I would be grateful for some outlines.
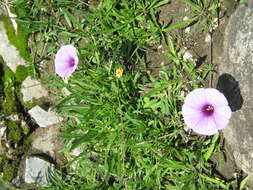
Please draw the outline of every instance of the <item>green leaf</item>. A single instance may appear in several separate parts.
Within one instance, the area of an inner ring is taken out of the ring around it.
[[[175,24],[170,25],[162,29],[163,33],[164,32],[175,29],[185,26],[196,20],[195,18],[191,18],[193,19],[189,19],[178,22]]]
[[[215,148],[217,140],[218,140],[219,134],[218,133],[214,135],[212,139],[211,145],[209,147],[207,151],[204,155],[204,158],[206,162],[211,156]]]
[[[204,175],[203,175],[199,173],[199,176],[207,180],[208,181],[209,181],[218,185],[224,189],[227,189],[227,185],[225,185],[223,181],[219,179],[208,177],[210,176]]]
[[[182,189],[176,186],[170,185],[166,185],[166,189],[171,190],[180,190]]]
[[[148,8],[148,9],[153,8],[157,8],[164,5],[169,3],[171,1],[169,0],[164,0],[160,1],[154,1]]]
[[[165,84],[161,86],[156,88],[153,90],[152,90],[146,94],[145,93],[144,98],[147,97],[151,97],[151,96],[159,94],[159,92],[169,87],[171,85],[169,84]]]
[[[243,190],[243,189],[247,182],[250,178],[250,176],[245,177],[240,183],[240,187],[239,190]]]
[[[62,31],[58,33],[59,35],[67,37],[78,37],[78,34],[65,31]]]
[[[61,10],[64,16],[64,17],[70,28],[72,28],[72,24],[69,17],[70,13],[65,9],[59,8],[59,10]]]
[[[71,150],[72,150],[81,145],[82,143],[90,141],[95,138],[97,137],[98,133],[98,132],[94,130],[91,130],[89,131],[81,137],[74,140],[72,146],[71,145]]]
[[[186,4],[194,10],[199,11],[197,12],[201,12],[201,7],[197,4],[190,0],[181,0],[182,2]]]

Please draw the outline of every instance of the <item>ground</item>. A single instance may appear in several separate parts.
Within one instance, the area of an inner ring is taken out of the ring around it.
[[[222,53],[223,39],[225,28],[229,17],[232,13],[236,5],[235,1],[226,1],[222,5],[221,10],[219,13],[219,18],[213,26],[207,31],[203,31],[203,27],[198,27],[189,21],[189,25],[184,25],[184,27],[180,27],[175,30],[169,30],[164,32],[166,36],[169,36],[176,45],[176,48],[185,48],[185,51],[189,52],[197,61],[199,69],[198,72],[202,73],[201,69],[207,65],[211,65],[214,69],[220,62],[220,57]],[[50,49],[50,38],[43,36],[43,33],[36,32],[29,36],[29,48],[34,58],[35,69],[38,73],[38,76],[43,79],[50,77],[49,73],[54,73],[54,55],[52,50],[50,55],[47,50]],[[225,181],[232,179],[236,180],[234,188],[238,187],[244,175],[239,168],[237,168],[233,159],[230,153],[230,149],[222,137],[218,140],[222,146],[222,152],[213,155],[210,160],[215,166],[214,171],[218,173],[221,178]],[[163,66],[170,70],[172,64],[168,60],[165,55],[169,49],[169,43],[164,42],[160,45],[154,40],[152,47],[145,49],[143,58],[146,64],[146,67],[141,66],[140,69],[137,65],[136,70],[144,71],[151,74],[154,77],[158,77]],[[158,22],[163,23],[169,23],[172,25],[177,23],[187,18],[178,15],[186,15],[191,12],[190,8],[180,1],[172,1],[172,2],[156,9],[159,13],[157,16],[159,17]],[[215,87],[216,85],[217,76],[213,73],[208,75],[205,81],[205,87]],[[53,105],[59,100],[54,98],[54,94],[59,93],[58,89],[52,88],[48,88],[52,95],[46,104]],[[66,39],[60,37],[55,42],[60,44]],[[97,1],[91,1],[89,6],[97,6]],[[47,33],[54,38],[54,31]],[[190,28],[190,33],[187,32],[187,28]],[[109,179],[112,181],[117,179]],[[184,52],[180,55],[183,56]]]

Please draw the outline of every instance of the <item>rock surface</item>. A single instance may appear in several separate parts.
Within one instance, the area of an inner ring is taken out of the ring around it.
[[[0,6],[0,15],[6,15],[7,13],[6,7],[4,6]]]
[[[66,161],[63,153],[59,152],[64,146],[64,142],[63,141],[59,136],[59,126],[55,125],[45,128],[39,128],[33,133],[32,138],[31,145],[32,153],[35,154],[45,154],[50,156],[53,162],[54,162],[60,165],[63,165],[65,162]]]
[[[224,42],[224,46],[222,62],[219,65],[219,74],[221,75],[227,73],[235,79],[229,81],[225,82],[226,86],[223,88],[229,89],[228,83],[232,81],[232,87],[240,87],[240,89],[231,88],[233,97],[232,104],[236,104],[233,107],[235,112],[233,113],[228,127],[223,131],[225,139],[230,146],[237,165],[245,172],[250,175],[253,175],[253,99],[252,93],[253,89],[253,19],[253,0],[248,0],[246,4],[241,4],[231,17],[227,26]],[[239,92],[241,92],[242,100],[240,100]],[[242,105],[239,105],[241,101]]]
[[[3,154],[5,154],[6,149],[5,148],[2,144],[2,140],[6,139],[5,138],[4,135],[5,137],[5,131],[7,127],[5,126],[4,122],[0,121],[0,155]]]
[[[14,72],[16,72],[16,67],[19,65],[25,65],[25,60],[19,55],[19,51],[16,48],[16,47],[11,44],[8,38],[5,27],[3,22],[0,22],[0,56],[1,54],[3,58],[9,68]]]
[[[16,163],[12,170],[8,171],[9,178],[17,187],[24,181],[27,183],[38,183],[42,185],[47,185],[47,174],[48,168],[52,170],[54,167],[52,163],[60,165],[65,163],[65,158],[63,154],[58,152],[63,148],[64,143],[59,136],[59,128],[56,124],[62,121],[54,112],[43,110],[40,106],[36,106],[27,112],[25,108],[25,113],[24,120],[19,117],[21,110],[17,109],[17,112],[7,116],[3,115],[3,117],[0,121],[0,154],[5,155],[7,160]],[[21,57],[19,52],[16,47],[12,44],[8,38],[4,23],[0,20],[0,56],[3,57],[4,61],[9,68],[15,73],[18,65],[26,65],[26,61]],[[33,101],[41,98],[47,99],[48,93],[46,89],[42,87],[41,82],[28,76],[22,83],[23,84],[15,89],[19,97],[20,90],[24,99],[18,103],[18,105],[32,101],[32,105],[37,101]],[[0,15],[4,13],[6,16],[15,17],[15,15],[12,15],[7,6],[2,8],[0,2]],[[8,133],[10,134],[10,131],[19,131],[20,133],[12,133],[15,135],[9,136],[21,137],[16,142],[8,141]],[[1,122],[3,118],[9,121],[17,122],[17,126],[20,131],[15,128],[9,128],[13,125],[7,125],[5,121]],[[17,26],[14,19],[12,19],[10,25],[11,23],[15,30]],[[29,147],[22,141],[27,142],[27,138],[29,138]],[[6,174],[5,173],[1,171],[1,176]],[[39,102],[43,102],[45,100],[43,99],[38,101]],[[26,104],[20,107],[26,107]],[[36,123],[36,127],[32,125]],[[42,155],[44,159],[40,159]],[[34,119],[35,121],[29,122]],[[37,123],[40,127],[38,128]],[[50,162],[44,161],[49,160]],[[35,157],[35,155],[40,157]],[[0,189],[2,189],[1,184]]]
[[[39,158],[35,157],[30,157],[26,159],[24,179],[26,183],[35,184],[33,183],[38,183],[44,186],[46,186],[48,182],[47,179],[47,177],[48,171],[52,171],[53,169],[53,165],[50,163]]]
[[[26,102],[32,101],[34,99],[38,99],[43,97],[47,97],[48,95],[48,93],[46,89],[42,87],[42,86],[39,80],[33,79],[29,76],[23,81],[21,89],[21,93],[23,94],[23,101]]]
[[[28,112],[40,127],[35,130],[32,135],[31,148],[31,153],[34,154],[42,154],[47,155],[50,157],[51,161],[58,164],[59,165],[63,165],[66,161],[63,153],[59,152],[64,146],[64,144],[63,139],[59,137],[59,125],[57,125],[62,119],[55,114],[55,113],[51,111],[46,112],[48,111],[43,110],[40,106],[35,106],[35,107],[28,111]]]
[[[61,121],[61,118],[57,117],[55,113],[51,111],[48,111],[48,112],[44,110],[39,106],[36,106],[34,107],[27,112],[31,115],[31,116],[36,122],[40,127],[46,127],[57,124],[58,123]]]
[[[189,52],[190,51],[186,49],[186,50],[183,55],[183,60],[186,61],[192,61],[193,59],[193,55]]]
[[[2,138],[5,132],[6,128],[6,126],[5,126],[3,121],[1,121],[0,124],[0,140]]]

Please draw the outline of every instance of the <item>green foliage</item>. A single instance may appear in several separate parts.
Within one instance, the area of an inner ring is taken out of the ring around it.
[[[7,159],[6,160],[5,164],[4,162],[3,171],[3,180],[10,182],[15,176],[17,171],[17,163],[15,161],[11,161]]]
[[[240,190],[243,190],[246,184],[250,178],[250,176],[245,177],[241,182],[240,185]]]
[[[19,190],[11,185],[9,184],[11,183],[4,181],[1,177],[0,179],[0,183],[1,187],[6,189],[9,190]]]
[[[190,8],[190,12],[189,16],[194,20],[193,23],[195,23],[195,28],[199,28],[203,29],[204,32],[210,32],[214,29],[213,28],[217,21],[218,17],[218,12],[221,6],[220,1],[216,0],[180,0],[184,3]]]
[[[9,115],[16,111],[17,107],[16,106],[15,87],[14,82],[15,84],[15,76],[13,72],[5,65],[2,65],[3,71],[3,76],[1,76],[3,81],[4,89],[3,105],[2,107],[4,114]]]
[[[183,130],[184,126],[181,113],[181,108],[185,95],[193,89],[201,86],[205,78],[212,68],[206,64],[201,72],[194,61],[182,61],[182,50],[165,37],[165,31],[181,27],[195,21],[208,32],[213,22],[214,14],[217,9],[218,4],[210,1],[194,1],[182,0],[191,8],[192,16],[189,20],[171,25],[163,25],[159,23],[156,8],[170,2],[166,0],[132,0],[128,1],[120,0],[102,0],[87,7],[83,1],[53,0],[18,0],[12,7],[19,16],[19,22],[27,26],[30,32],[35,34],[39,32],[40,40],[36,43],[36,47],[43,47],[33,50],[35,64],[41,60],[53,57],[59,46],[66,44],[74,44],[79,50],[79,56],[82,63],[66,84],[58,77],[50,74],[48,86],[61,90],[66,88],[70,94],[62,98],[56,107],[66,120],[63,127],[63,136],[66,140],[66,145],[63,151],[68,155],[75,149],[80,149],[81,154],[75,158],[71,158],[67,166],[68,178],[65,173],[55,172],[50,174],[51,186],[42,189],[60,190],[89,189],[197,189],[205,190],[227,189],[231,188],[231,183],[222,180],[220,176],[212,170],[213,164],[209,161],[212,154],[220,151],[218,135],[208,138],[201,138],[190,136]],[[154,43],[160,44],[164,40],[168,42],[169,50],[166,55],[170,66],[162,68],[158,77],[153,77],[144,72],[137,71],[134,65],[145,65],[144,58],[145,51]],[[124,69],[123,77],[117,78],[115,72],[120,68]],[[25,143],[29,145],[28,139]]]
[[[17,66],[16,71],[16,77],[15,75],[16,79],[16,82],[20,84],[21,84],[22,81],[26,79],[26,78],[29,74],[29,68],[22,65],[18,65],[20,66]]]
[[[98,8],[88,10],[83,23],[85,28],[83,34],[87,41],[85,43],[90,45],[82,48],[80,53],[94,62],[100,63],[104,61],[102,58],[108,58],[114,61],[121,57],[123,62],[130,64],[134,64],[138,57],[141,57],[142,50],[149,46],[151,41],[160,41],[163,37],[162,26],[159,25],[155,13],[155,8],[167,3],[169,1],[129,1],[105,0],[100,2]],[[90,48],[94,52],[91,56],[85,52],[90,52]],[[100,60],[96,59],[100,57]]]
[[[26,124],[22,127],[24,135],[27,136],[28,135],[30,131],[30,127]]]
[[[79,48],[81,59],[83,63],[94,63],[98,64],[113,61],[111,62],[119,61],[124,64],[128,65],[132,65],[138,62],[144,64],[143,57],[145,49],[155,42],[161,43],[165,36],[165,31],[184,26],[191,21],[185,21],[179,24],[171,26],[167,23],[163,24],[159,23],[156,8],[169,3],[169,0],[155,0],[149,1],[133,0],[129,1],[117,0],[103,0],[98,2],[98,5],[88,7],[80,1],[75,2],[67,0],[45,0],[47,1],[38,0],[34,1],[30,0],[19,0],[13,4],[13,9],[19,16],[18,21],[28,28],[29,32],[35,34],[40,33],[40,38],[35,47],[42,47],[32,51],[36,60],[35,64],[39,61],[54,55],[59,46],[66,44],[74,44]]]
[[[58,173],[52,176],[52,188],[58,188],[73,189],[77,186],[86,189],[174,189],[206,189],[229,188],[230,184],[223,181],[209,169],[213,166],[209,161],[211,154],[220,150],[217,145],[218,135],[205,141],[201,140],[197,141],[187,136],[183,130],[184,125],[181,118],[180,106],[183,100],[182,93],[188,91],[201,85],[202,78],[205,74],[197,73],[194,62],[186,62],[182,60],[180,52],[169,39],[170,49],[167,56],[172,65],[168,68],[164,68],[158,79],[143,73],[125,70],[123,76],[118,79],[115,75],[115,70],[119,67],[114,63],[103,65],[85,65],[77,71],[67,84],[55,79],[51,85],[67,88],[71,94],[63,99],[57,106],[58,110],[68,118],[63,136],[68,140],[64,151],[70,151],[78,148],[82,150],[80,155],[71,162],[75,169],[75,175],[70,181],[63,178]]]
[[[247,0],[238,0],[236,1],[242,4],[247,2]]]
[[[5,123],[7,126],[7,139],[13,142],[17,143],[21,140],[23,136],[23,132],[19,122],[13,121],[6,121]]]
[[[5,64],[2,58],[1,56],[0,65],[1,69],[0,73],[1,73],[0,91],[2,91],[1,96],[1,105],[2,113],[6,115],[9,115],[14,113],[17,112],[19,102],[22,97],[20,91],[21,86],[22,82],[30,73],[31,76],[32,70],[32,66],[27,67],[19,65],[16,69],[16,73],[12,72],[10,68]]]
[[[3,77],[0,77],[0,108],[2,108],[2,106],[4,98],[4,86]],[[2,76],[4,72],[3,69],[4,61],[1,55],[0,57],[0,76]]]
[[[3,166],[6,161],[6,156],[2,155],[0,155],[0,172],[4,171],[3,170]]]

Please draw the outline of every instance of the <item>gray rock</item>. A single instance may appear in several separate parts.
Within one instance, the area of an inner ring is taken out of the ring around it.
[[[25,65],[25,60],[20,56],[19,52],[16,48],[16,47],[11,44],[8,38],[5,27],[3,22],[0,22],[0,56],[1,54],[3,58],[8,67],[14,72],[16,72],[16,67],[19,65]]]
[[[34,99],[38,99],[43,97],[47,97],[48,95],[48,93],[46,89],[42,87],[42,86],[39,80],[33,79],[29,76],[23,81],[21,88],[21,92],[23,95],[23,101],[26,102],[32,101]]]
[[[0,2],[0,15],[3,16],[1,15],[5,16],[9,14],[8,13],[6,9],[6,5],[5,7],[2,2],[2,5]]]
[[[6,148],[2,145],[2,141],[5,140],[5,132],[7,128],[4,123],[5,122],[0,121],[0,152],[1,156],[3,154],[5,154]]]
[[[6,128],[7,128],[2,120],[1,122],[0,120],[0,139],[4,136]]]
[[[33,133],[32,138],[31,144],[32,154],[46,154],[50,156],[58,165],[63,165],[66,161],[64,155],[60,150],[63,149],[64,145],[64,142],[62,138],[60,138],[59,133],[59,127],[58,125],[54,125],[49,127],[43,128],[39,128]]]
[[[53,165],[50,163],[39,158],[35,157],[30,157],[26,159],[24,179],[26,183],[35,184],[33,183],[38,183],[43,186],[46,186],[48,183],[47,176],[48,172],[53,170]]]
[[[183,60],[186,61],[193,61],[193,56],[190,52],[189,50],[185,49],[185,52],[183,54]]]
[[[40,127],[47,127],[59,123],[62,119],[56,115],[57,114],[52,111],[48,111],[48,112],[44,110],[39,106],[36,106],[34,107],[27,112],[31,115],[31,116],[36,122]]]
[[[8,116],[7,115],[6,119],[14,121],[19,121],[19,116],[17,114],[13,114]]]
[[[227,94],[231,108],[235,111],[232,115],[229,125],[223,132],[227,142],[230,146],[237,165],[245,172],[250,175],[253,175],[253,103],[253,98],[252,94],[253,88],[253,0],[248,0],[246,4],[241,4],[231,17],[227,26],[224,41],[224,46],[222,62],[218,66],[220,75],[227,73],[233,76],[236,81],[238,81],[244,104],[240,105],[241,102],[238,90],[234,90],[238,84],[234,81],[231,87],[229,83],[223,83],[225,84],[224,88],[232,90],[230,94]]]

